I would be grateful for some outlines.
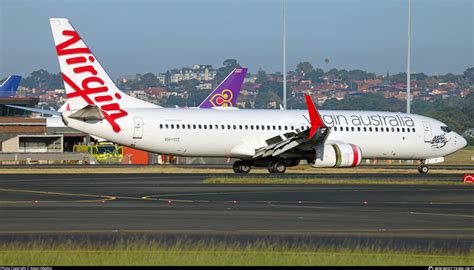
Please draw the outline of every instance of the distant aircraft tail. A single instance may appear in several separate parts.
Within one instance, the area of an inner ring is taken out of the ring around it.
[[[235,68],[221,83],[199,106],[199,108],[224,107],[230,107],[235,106],[239,93],[241,87],[247,72],[247,68]]]
[[[0,97],[16,96],[15,95],[15,94],[19,85],[21,80],[21,76],[17,75],[10,75],[0,86]]]

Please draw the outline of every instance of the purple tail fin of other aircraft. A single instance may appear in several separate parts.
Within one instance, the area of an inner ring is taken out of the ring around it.
[[[247,68],[235,68],[223,81],[199,106],[199,108],[224,107],[230,107],[235,106],[240,89],[247,72]]]

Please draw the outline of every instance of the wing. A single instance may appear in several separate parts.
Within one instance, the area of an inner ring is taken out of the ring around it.
[[[330,132],[329,128],[325,125],[311,99],[308,95],[305,95],[309,114],[311,127],[309,129],[301,130],[297,129],[296,132],[292,132],[270,138],[266,140],[267,146],[257,149],[252,159],[256,159],[268,157],[272,156],[273,157],[279,156],[285,153],[292,152],[300,152],[311,151],[316,146],[324,144]]]

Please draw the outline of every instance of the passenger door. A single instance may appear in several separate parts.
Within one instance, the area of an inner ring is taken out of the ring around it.
[[[428,122],[423,121],[424,135],[424,141],[427,142],[431,142],[432,138],[432,135],[430,123]]]
[[[136,139],[142,139],[143,135],[143,119],[140,117],[134,117],[134,127],[133,138]]]

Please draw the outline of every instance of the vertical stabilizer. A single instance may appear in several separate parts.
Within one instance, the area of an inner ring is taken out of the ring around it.
[[[230,107],[235,106],[239,93],[241,87],[247,72],[247,68],[235,68],[219,85],[199,106],[199,108],[224,107]]]
[[[15,96],[16,92],[21,80],[21,76],[17,75],[10,75],[0,86],[0,97],[6,97]]]

